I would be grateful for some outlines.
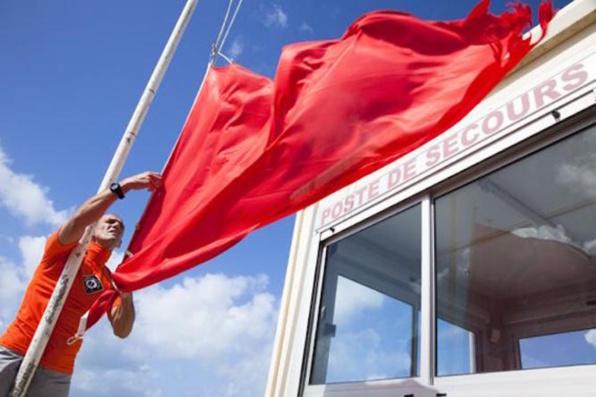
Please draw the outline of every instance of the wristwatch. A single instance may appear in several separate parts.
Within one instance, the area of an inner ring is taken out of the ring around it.
[[[115,194],[116,194],[119,199],[124,199],[125,197],[124,193],[119,183],[115,182],[110,185],[110,191]]]

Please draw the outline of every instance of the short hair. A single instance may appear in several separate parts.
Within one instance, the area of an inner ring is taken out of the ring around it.
[[[104,214],[100,219],[100,220],[107,217],[113,217],[118,219],[120,223],[123,230],[125,229],[125,225],[123,220],[122,217],[117,214],[113,213],[106,213],[108,214]]]

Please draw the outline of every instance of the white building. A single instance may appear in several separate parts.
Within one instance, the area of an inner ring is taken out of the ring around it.
[[[561,397],[596,397],[596,0],[577,0],[559,12],[550,25],[549,35],[497,89],[458,125],[409,155],[306,209],[297,215],[267,393],[270,397],[335,396]]]

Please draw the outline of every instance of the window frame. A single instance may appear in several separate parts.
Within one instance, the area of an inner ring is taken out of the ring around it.
[[[303,387],[313,388],[334,387],[353,384],[364,383],[364,381],[360,382],[348,382],[324,384],[322,385],[310,383],[313,375],[313,363],[316,346],[317,332],[320,320],[320,316],[321,304],[323,300],[323,288],[327,274],[327,253],[329,246],[356,234],[366,229],[384,221],[419,205],[422,201],[420,197],[415,197],[404,202],[399,206],[394,207],[389,210],[368,219],[364,222],[357,223],[343,232],[328,238],[324,240],[320,240],[319,251],[320,252],[316,270],[317,278],[315,286],[314,304],[311,309],[311,318],[307,342],[307,350],[304,359],[305,363],[302,376],[302,381]],[[374,382],[401,381],[409,379],[418,379],[421,377],[409,377],[407,378],[402,378],[379,380],[371,381]],[[342,276],[352,280],[352,278],[344,274],[337,273],[337,276]],[[370,287],[369,283],[363,285]],[[411,305],[410,301],[404,303]]]
[[[507,166],[547,147],[568,138],[586,128],[596,124],[596,90],[593,83],[573,94],[563,104],[559,103],[557,109],[568,114],[566,118],[554,123],[546,121],[554,115],[549,107],[526,124],[511,131],[506,131],[475,150],[453,160],[442,169],[367,207],[349,217],[316,232],[318,245],[312,248],[317,250],[317,260],[313,270],[315,283],[310,298],[310,312],[302,358],[299,382],[299,396],[359,395],[382,396],[389,390],[406,395],[426,389],[457,396],[473,396],[464,392],[471,387],[477,394],[479,385],[486,385],[486,390],[500,390],[508,396],[522,382],[544,385],[544,390],[557,396],[570,381],[581,391],[582,385],[596,386],[596,365],[589,365],[474,374],[437,376],[437,350],[435,245],[434,203],[436,199],[460,188],[499,169]],[[310,384],[323,283],[325,275],[327,247],[332,244],[410,208],[421,204],[421,258],[420,371],[418,377],[395,379],[315,385]],[[466,325],[468,331],[476,332]],[[516,334],[517,340],[524,337]]]

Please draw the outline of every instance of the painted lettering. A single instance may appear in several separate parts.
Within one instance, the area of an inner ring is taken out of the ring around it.
[[[562,95],[555,91],[556,85],[556,80],[552,79],[545,82],[537,87],[533,90],[534,92],[535,100],[537,108],[542,108],[545,104],[545,97],[549,97],[553,101]]]
[[[343,207],[342,202],[338,202],[333,206],[332,211],[332,219],[335,219],[339,217],[342,213],[342,211]]]
[[[457,140],[458,136],[456,135],[452,135],[443,141],[443,158],[446,159],[451,157],[456,154],[459,150],[458,146],[457,145]]]
[[[359,206],[363,204],[364,202],[364,192],[366,191],[367,187],[365,186],[357,190],[358,199],[358,203],[357,206]]]
[[[344,213],[346,213],[352,210],[354,206],[354,195],[350,194],[345,200]]]
[[[485,134],[488,135],[492,134],[496,132],[502,127],[504,119],[502,112],[499,110],[495,110],[488,115],[483,121],[482,125],[482,129]],[[494,122],[490,122],[494,120]]]
[[[421,167],[425,170],[433,167],[463,150],[480,142],[488,136],[500,131],[504,127],[525,117],[529,114],[562,97],[564,93],[570,92],[579,88],[586,84],[590,78],[590,69],[583,63],[578,63],[565,70],[560,74],[538,85],[510,101],[505,105],[492,111],[481,120],[467,126],[463,129],[430,147],[425,153],[404,163],[397,165],[386,174],[370,183],[364,186],[323,210],[321,216],[321,225],[326,225],[343,215],[347,214],[375,198],[388,191],[396,189],[402,183],[416,177],[421,170],[416,167]],[[423,161],[418,165],[418,160]]]
[[[567,91],[570,91],[580,87],[588,80],[588,75],[587,71],[583,70],[584,66],[582,63],[577,63],[579,64],[574,65],[563,72],[562,77],[562,81],[569,83],[565,85],[564,84],[563,89]]]
[[[368,189],[368,198],[369,200],[374,198],[378,196],[379,194],[379,180],[376,180],[369,184]]]
[[[440,159],[440,152],[439,147],[436,145],[432,147],[426,152],[426,156],[427,160],[424,164],[428,167],[431,167],[438,163]]]
[[[508,103],[506,104],[508,118],[512,121],[515,121],[525,116],[528,112],[530,107],[529,96],[527,92]],[[516,112],[515,107],[516,99],[521,100],[521,110],[518,112]]]
[[[395,168],[389,173],[388,180],[388,188],[391,189],[398,185],[400,183],[401,179],[401,175],[402,173],[400,168]]]
[[[463,131],[461,135],[462,135],[461,141],[464,146],[465,147],[469,146],[473,144],[478,140],[479,134],[478,132],[473,130],[478,128],[477,124],[473,124],[464,129]],[[468,134],[473,131],[473,134],[471,137]]]
[[[321,223],[322,225],[326,224],[327,220],[331,213],[331,209],[329,208],[327,208],[323,211],[321,219]]]
[[[408,161],[408,162],[404,164],[404,180],[408,180],[415,176],[416,176],[416,160],[415,158]]]

